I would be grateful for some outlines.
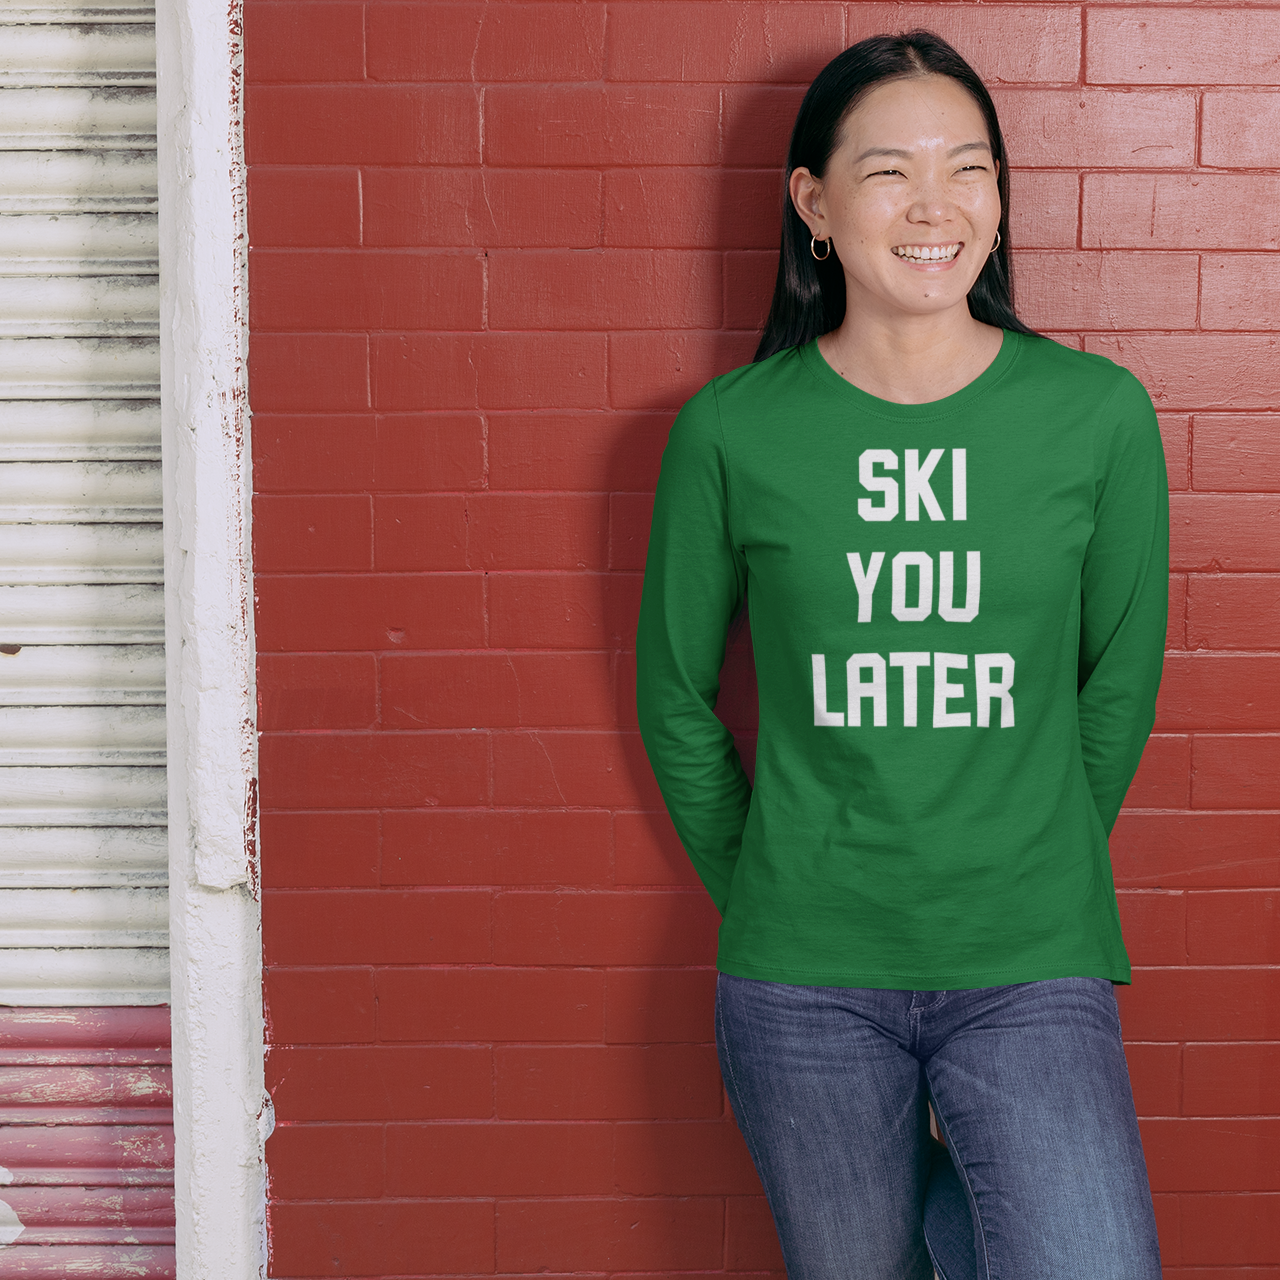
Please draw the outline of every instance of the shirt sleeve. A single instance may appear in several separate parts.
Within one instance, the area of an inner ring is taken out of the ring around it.
[[[637,638],[637,711],[643,741],[676,831],[714,903],[724,913],[752,792],[730,733],[714,714],[729,623],[742,604],[746,587],[746,561],[731,535],[729,515],[729,473],[713,384],[689,401],[676,419],[663,455],[646,564]]]
[[[1168,610],[1168,487],[1163,449],[1152,402],[1137,379],[1127,374],[1108,403],[1109,436],[1100,446],[1102,457],[1095,492],[1094,530],[1084,558],[1081,583],[1081,627],[1078,682],[1078,720],[1086,772],[1102,824],[1111,832],[1154,722],[1156,697],[1161,677]]]

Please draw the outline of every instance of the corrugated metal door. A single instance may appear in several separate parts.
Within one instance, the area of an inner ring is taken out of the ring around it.
[[[17,1006],[0,1014],[0,1184],[0,1276],[163,1276],[172,1274],[172,1138],[169,1083],[164,694],[153,9],[125,0],[82,5],[50,0],[0,8],[0,904],[0,1005]]]

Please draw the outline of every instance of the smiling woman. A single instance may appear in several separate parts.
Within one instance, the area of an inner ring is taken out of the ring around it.
[[[1050,1275],[1063,1280],[1158,1280],[1159,1249],[1112,986],[1130,981],[1106,843],[1154,718],[1167,610],[1167,482],[1153,407],[1140,383],[1116,364],[1042,339],[1016,318],[1009,270],[1007,161],[994,105],[974,71],[939,36],[919,31],[861,41],[827,66],[807,92],[791,139],[778,285],[755,363],[711,381],[678,415],[662,460],[637,639],[639,719],[651,762],[686,851],[721,913],[715,1031],[726,1088],[773,1209],[790,1280],[963,1280]],[[759,690],[760,726],[754,787],[714,711],[728,626],[748,600]]]

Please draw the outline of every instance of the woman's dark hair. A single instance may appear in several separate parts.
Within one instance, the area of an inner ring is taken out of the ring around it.
[[[802,101],[792,135],[787,160],[780,257],[773,301],[755,358],[758,362],[784,349],[806,343],[838,327],[844,319],[846,304],[845,278],[836,251],[820,262],[811,253],[809,229],[796,211],[788,191],[791,174],[798,167],[805,167],[816,177],[821,178],[838,143],[842,122],[871,88],[890,81],[934,75],[948,76],[967,90],[983,112],[993,157],[999,164],[997,181],[1001,207],[999,247],[991,254],[968,295],[970,314],[984,323],[1029,334],[1036,332],[1018,320],[1014,307],[1009,228],[1009,179],[1004,144],[994,104],[980,77],[951,45],[932,31],[917,29],[897,35],[878,35],[860,41],[837,56],[817,75]]]

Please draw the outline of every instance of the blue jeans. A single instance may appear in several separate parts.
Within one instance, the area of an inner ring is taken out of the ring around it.
[[[717,1046],[730,1101],[770,1201],[790,1280],[931,1280],[934,1269],[943,1280],[1161,1280],[1153,1212],[1112,985],[1102,978],[1071,977],[975,990],[907,991],[789,985],[720,974],[716,1002]],[[946,1147],[931,1139],[928,1118],[930,1100]]]

